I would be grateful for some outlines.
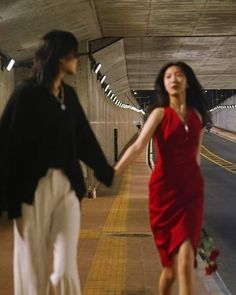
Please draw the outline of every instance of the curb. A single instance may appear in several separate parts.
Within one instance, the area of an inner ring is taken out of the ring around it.
[[[233,138],[226,136],[228,135],[221,134],[224,132],[218,132],[217,130],[211,129],[210,133],[212,133],[222,138],[230,141],[234,143],[236,143],[236,139],[231,139]]]

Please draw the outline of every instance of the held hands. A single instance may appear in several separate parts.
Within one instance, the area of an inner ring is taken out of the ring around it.
[[[113,168],[114,170],[114,174],[117,176],[121,174],[121,170],[120,172],[117,166],[118,166],[118,162]]]

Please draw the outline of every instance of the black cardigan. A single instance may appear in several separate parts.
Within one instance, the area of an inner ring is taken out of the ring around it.
[[[86,190],[79,160],[81,160],[95,171],[95,175],[98,180],[109,186],[112,182],[114,171],[107,161],[86,118],[77,96],[73,88],[63,82],[66,110],[61,110],[60,104],[45,86],[37,84],[34,80],[30,80],[17,87],[11,96],[2,115],[0,122],[0,211],[7,210],[10,218],[16,218],[21,216],[21,202],[32,204],[34,199],[34,195],[39,179],[44,176],[49,168],[57,168],[62,170],[67,176],[78,198],[81,200]]]

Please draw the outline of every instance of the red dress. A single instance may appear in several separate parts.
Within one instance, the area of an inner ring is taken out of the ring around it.
[[[159,251],[161,260],[163,266],[171,266],[173,254],[177,251],[182,242],[187,239],[191,240],[195,254],[196,256],[199,238],[202,225],[203,217],[204,183],[199,166],[196,161],[196,157],[200,133],[202,126],[201,122],[197,114],[193,108],[189,107],[187,111],[186,122],[188,127],[186,127],[172,107],[166,107],[163,119],[154,134],[154,140],[157,157],[157,162],[151,176],[149,183],[149,205],[150,221],[156,245]]]

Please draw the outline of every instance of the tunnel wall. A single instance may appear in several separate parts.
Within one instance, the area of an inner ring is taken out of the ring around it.
[[[214,126],[236,133],[236,108],[226,108],[222,109],[216,109],[216,110],[212,112],[212,119]],[[236,104],[236,96],[234,95],[223,102],[222,105],[227,105]]]
[[[119,155],[129,140],[136,134],[137,130],[136,126],[137,122],[142,122],[142,118],[137,112],[117,107],[105,94],[97,77],[91,69],[90,63],[87,56],[80,58],[78,73],[76,76],[69,76],[66,81],[76,89],[80,101],[101,146],[110,164],[114,164],[114,129],[117,129],[118,133],[118,153]],[[84,173],[87,177],[88,183],[94,185],[96,181],[93,176],[92,172],[84,167]],[[123,102],[128,104],[135,103],[129,93],[117,97]]]

